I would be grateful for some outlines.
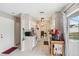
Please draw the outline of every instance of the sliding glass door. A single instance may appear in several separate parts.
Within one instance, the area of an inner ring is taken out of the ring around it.
[[[68,50],[70,51],[68,52],[70,56],[79,56],[79,11],[73,14],[68,17],[68,38],[69,36],[68,40],[69,44],[68,46],[69,46]]]
[[[76,16],[69,18],[69,39],[75,40],[79,40],[79,16]]]

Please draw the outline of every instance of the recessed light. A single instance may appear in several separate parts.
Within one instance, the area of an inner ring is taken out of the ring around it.
[[[42,10],[40,13],[44,13]]]
[[[43,17],[40,19],[45,19]]]

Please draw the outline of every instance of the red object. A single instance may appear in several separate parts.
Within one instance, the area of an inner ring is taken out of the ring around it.
[[[61,34],[58,32],[60,31],[56,29],[55,32],[55,34]]]
[[[9,54],[15,50],[17,49],[17,47],[13,47],[3,52],[2,54]]]

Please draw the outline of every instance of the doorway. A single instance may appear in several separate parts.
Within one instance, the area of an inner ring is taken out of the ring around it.
[[[14,22],[13,18],[6,17],[2,16],[0,16],[0,54],[3,54],[1,53],[8,49],[14,46]]]
[[[43,45],[48,45],[48,39],[49,31],[51,28],[51,20],[49,19],[47,20],[43,19],[45,20],[40,21],[42,20],[38,20],[37,23],[37,28],[39,28],[40,34],[40,44]]]
[[[21,21],[20,17],[15,17],[14,28],[14,45],[19,48],[21,49]]]

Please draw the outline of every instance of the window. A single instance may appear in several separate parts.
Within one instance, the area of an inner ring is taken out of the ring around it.
[[[77,16],[69,18],[69,38],[71,39],[75,39],[79,40],[79,16]]]

